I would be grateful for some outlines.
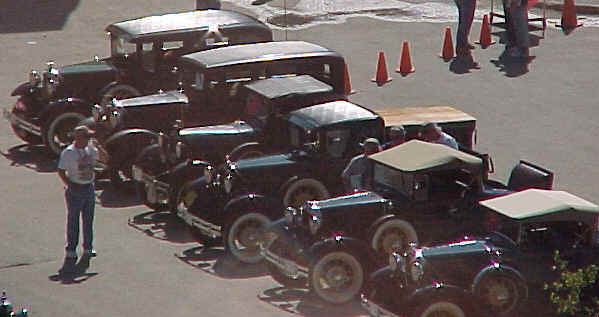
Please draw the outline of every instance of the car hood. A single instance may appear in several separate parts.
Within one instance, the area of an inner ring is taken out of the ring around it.
[[[62,66],[59,70],[60,74],[64,77],[68,77],[81,74],[94,74],[112,72],[116,72],[116,68],[105,60],[101,60],[97,61],[91,61],[77,64]]]
[[[479,256],[482,254],[486,254],[491,252],[495,249],[493,246],[482,240],[470,240],[464,239],[464,240],[442,245],[433,247],[422,248],[422,255],[428,260],[438,260],[450,257],[455,257],[471,255]]]
[[[357,208],[370,211],[369,207],[388,203],[388,200],[372,192],[363,192],[350,195],[342,196],[314,202],[310,204],[312,210],[319,210],[323,215],[333,213],[337,211],[347,210]]]
[[[293,169],[292,167],[298,164],[297,157],[295,153],[284,153],[286,154],[270,155],[257,158],[239,160],[234,165],[234,169],[237,174],[243,178],[265,177],[263,175],[274,175],[284,177],[282,174],[291,173]]]
[[[182,103],[188,103],[188,99],[186,95],[177,91],[171,91],[167,92],[133,98],[118,100],[118,106],[128,109],[146,106],[151,106],[165,104],[163,105],[170,106],[171,104]]]
[[[256,130],[250,125],[243,121],[239,121],[228,124],[189,128],[183,129],[179,131],[179,139],[192,148],[194,152],[203,153],[207,151],[217,151],[221,157],[222,152],[229,152],[237,145],[255,140]]]

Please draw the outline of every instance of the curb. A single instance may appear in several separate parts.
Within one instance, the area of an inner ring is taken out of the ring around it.
[[[582,4],[584,5],[575,5],[577,14],[582,14],[599,15],[599,6]],[[550,10],[561,11],[563,10],[563,1],[550,0],[546,2],[546,8]],[[544,4],[542,0],[541,0],[533,6],[536,8],[540,8],[542,9]]]

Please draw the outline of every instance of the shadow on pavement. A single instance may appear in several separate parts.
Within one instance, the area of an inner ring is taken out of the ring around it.
[[[358,300],[354,300],[344,304],[336,305],[325,302],[310,292],[306,289],[292,289],[281,287],[269,289],[258,295],[259,299],[287,312],[300,315],[312,317],[337,317],[364,316],[369,315],[361,306]]]
[[[86,281],[90,278],[99,274],[86,271],[89,269],[91,257],[84,254],[77,263],[77,258],[65,258],[62,266],[57,273],[57,274],[49,276],[50,281],[59,282],[62,284],[79,284]]]
[[[23,166],[38,172],[47,173],[51,173],[56,172],[57,162],[57,158],[49,153],[45,147],[42,145],[20,144],[22,145],[15,146],[9,149],[6,153],[2,152],[1,154],[7,159],[11,161],[10,166]]]
[[[128,225],[133,228],[145,234],[150,237],[175,243],[187,243],[195,241],[189,235],[183,222],[174,214],[168,211],[156,212],[158,211],[148,211],[134,216],[128,220]]]
[[[141,203],[137,196],[136,192],[132,190],[133,186],[132,184],[123,184],[120,186],[115,186],[111,184],[109,180],[105,179],[96,180],[96,190],[102,190],[102,192],[97,196],[98,202],[102,206],[108,208],[130,207],[131,206],[138,205]]]
[[[263,263],[251,264],[242,263],[224,251],[222,247],[199,246],[184,250],[181,254],[174,254],[177,258],[193,267],[198,268],[206,272],[222,278],[237,279],[256,277],[263,276],[267,273]]]
[[[19,0],[17,1],[2,1],[0,13],[0,33],[11,33],[34,32],[60,30],[64,27],[69,16],[73,10],[77,7],[79,0],[55,0],[51,1],[29,0]]]
[[[472,55],[467,56],[457,56],[450,61],[449,70],[457,74],[463,74],[470,73],[472,69],[476,70],[480,69],[479,63],[474,60]]]

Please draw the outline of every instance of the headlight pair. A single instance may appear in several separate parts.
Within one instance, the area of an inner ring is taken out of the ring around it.
[[[389,257],[389,264],[393,272],[399,270],[404,273],[406,273],[406,257],[408,256],[395,252],[393,252]]]
[[[284,211],[284,217],[287,224],[288,225],[293,225],[294,223],[295,218],[298,216],[298,212],[296,208],[291,207],[287,207]]]

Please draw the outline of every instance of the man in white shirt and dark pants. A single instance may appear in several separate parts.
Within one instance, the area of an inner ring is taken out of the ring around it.
[[[66,234],[66,245],[65,249],[67,258],[77,258],[76,250],[79,239],[79,219],[82,218],[83,244],[83,256],[87,256],[91,257],[96,256],[96,252],[93,248],[93,225],[95,204],[94,171],[94,167],[98,157],[98,149],[90,142],[91,132],[86,126],[77,126],[73,131],[74,139],[73,143],[64,149],[61,154],[58,165],[58,174],[66,186],[65,191],[65,197],[67,209]]]

